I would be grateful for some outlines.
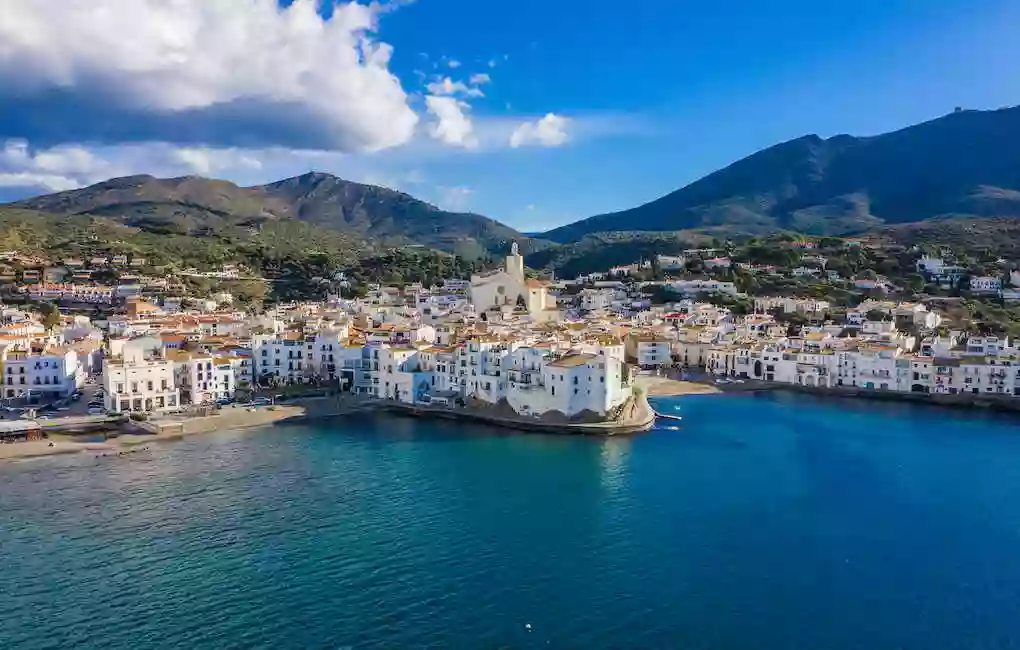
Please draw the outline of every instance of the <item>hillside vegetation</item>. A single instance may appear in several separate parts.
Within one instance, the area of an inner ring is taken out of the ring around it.
[[[874,137],[837,136],[826,139],[812,134],[765,149],[652,202],[629,210],[595,216],[542,234],[542,238],[561,243],[577,242],[587,234],[611,231],[673,231],[689,229],[711,229],[718,233],[752,234],[788,230],[817,235],[859,233],[885,225],[915,222],[937,217],[1020,217],[1020,107],[989,111],[959,111],[931,121]]]
[[[516,239],[525,251],[540,249],[543,245],[496,221],[474,214],[448,212],[408,195],[385,188],[345,181],[328,174],[312,173],[262,186],[244,188],[226,181],[194,177],[159,179],[149,176],[134,176],[109,180],[85,188],[42,196],[2,207],[92,218],[103,217],[146,233],[227,240],[227,244],[250,241],[257,248],[263,239],[290,248],[317,243],[319,248],[332,248],[339,254],[365,254],[380,246],[420,245],[474,258],[505,249]],[[285,236],[312,237],[302,244],[282,241]],[[255,234],[250,238],[241,233],[250,231]]]

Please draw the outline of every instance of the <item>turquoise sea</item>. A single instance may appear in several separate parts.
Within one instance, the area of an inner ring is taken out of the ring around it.
[[[0,466],[0,650],[274,649],[409,648],[946,649],[1020,647],[1020,421],[964,411],[775,394],[690,397],[658,401],[657,407],[684,415],[682,426],[627,439],[575,438],[508,433],[453,423],[381,418],[348,419],[329,424],[195,437],[123,458],[66,457]]]

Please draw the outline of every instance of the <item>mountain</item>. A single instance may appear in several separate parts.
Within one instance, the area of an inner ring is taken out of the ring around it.
[[[1020,217],[1020,106],[992,111],[960,111],[891,133],[868,137],[841,135],[826,139],[812,134],[767,148],[656,200],[633,209],[591,217],[544,233],[541,238],[561,243],[574,242],[591,233],[623,231],[675,231],[695,228],[720,233],[759,233],[784,229],[819,235],[857,233],[884,225],[921,221],[935,217]]]
[[[309,173],[304,175],[249,189],[260,193],[270,201],[282,203],[289,207],[291,216],[305,222],[323,227],[353,232],[369,238],[400,243],[415,243],[470,256],[483,252],[504,252],[513,240],[518,240],[524,250],[531,250],[537,246],[523,234],[499,222],[477,214],[444,211],[407,194],[382,187],[351,182],[324,173]]]
[[[106,217],[149,232],[190,236],[212,236],[239,228],[291,228],[294,221],[314,229],[342,233],[353,241],[372,242],[388,245],[420,245],[472,257],[506,250],[511,240],[518,240],[526,251],[541,248],[541,244],[494,220],[475,214],[447,212],[403,193],[380,187],[349,182],[328,174],[311,173],[262,186],[240,187],[227,181],[190,177],[160,179],[144,175],[113,179],[84,188],[28,199],[5,207],[57,214]]]

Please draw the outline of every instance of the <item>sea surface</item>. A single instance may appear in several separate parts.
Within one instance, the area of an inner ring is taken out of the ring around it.
[[[0,650],[177,648],[190,650],[391,648],[766,649],[987,649],[1020,647],[1020,421],[966,411],[776,394],[701,396],[656,401],[657,408],[684,416],[680,427],[624,439],[526,435],[447,422],[365,417],[327,424],[197,436],[122,458],[62,457],[0,466]]]

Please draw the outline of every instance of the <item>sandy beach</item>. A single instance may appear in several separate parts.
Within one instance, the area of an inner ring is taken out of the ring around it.
[[[669,397],[689,395],[715,394],[722,392],[720,388],[713,385],[673,379],[652,375],[640,375],[637,379],[637,385],[645,390],[649,397]]]
[[[115,441],[104,443],[94,443],[78,442],[62,437],[53,437],[52,439],[23,442],[8,444],[0,444],[0,461],[7,460],[25,459],[49,456],[87,452],[106,453],[115,452],[117,448]]]

